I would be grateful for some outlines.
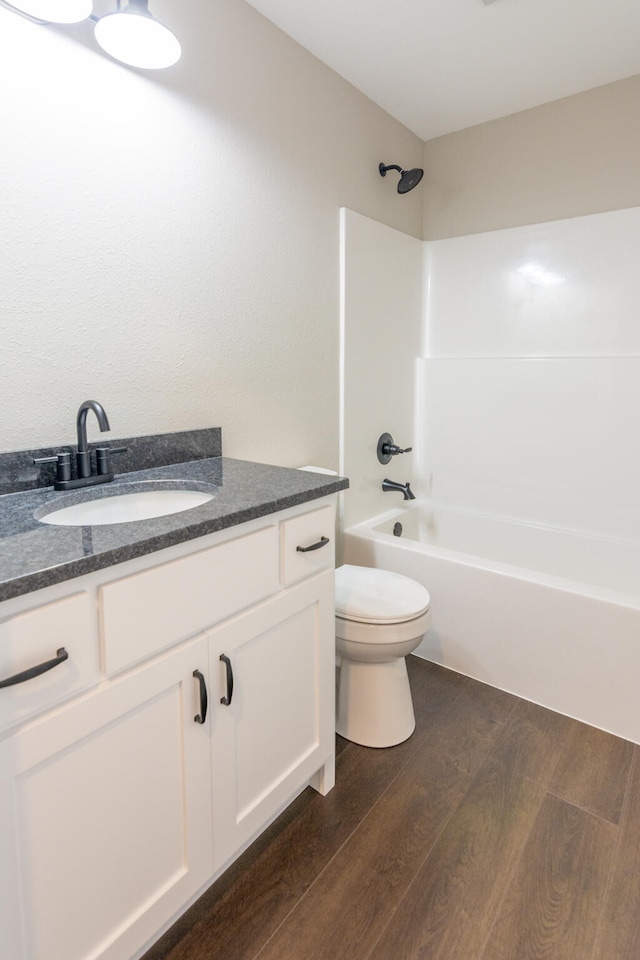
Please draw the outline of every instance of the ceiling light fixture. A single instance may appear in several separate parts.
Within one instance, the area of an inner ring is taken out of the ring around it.
[[[53,23],[70,24],[80,22],[87,19],[92,14],[92,0],[14,0],[10,2],[6,0],[0,0],[0,5],[14,12],[19,13],[38,23]]]
[[[161,69],[175,64],[181,55],[181,45],[171,30],[155,19],[148,9],[148,0],[129,0],[128,6],[121,11],[119,1],[117,12],[100,17],[95,27],[95,36],[98,43],[110,56],[128,65],[145,69]]]
[[[125,9],[121,10],[121,0],[117,0],[116,12],[99,17],[93,14],[92,0],[0,0],[0,6],[39,24],[73,24],[89,19],[95,22],[95,37],[102,49],[112,57],[128,65],[145,69],[161,69],[175,64],[181,55],[181,45],[172,31],[153,17],[148,8],[148,0],[130,0]]]

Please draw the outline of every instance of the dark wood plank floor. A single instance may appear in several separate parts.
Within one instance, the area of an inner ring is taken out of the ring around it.
[[[146,955],[145,960],[464,960],[640,960],[640,747],[413,657],[408,660],[417,721],[416,733],[402,745],[384,750],[362,748],[338,738],[337,785],[326,798],[307,790]]]

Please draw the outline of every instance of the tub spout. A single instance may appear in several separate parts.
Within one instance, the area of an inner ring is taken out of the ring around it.
[[[402,484],[385,478],[382,483],[382,488],[383,492],[394,491],[402,492],[404,500],[414,500],[415,496],[411,490],[409,482]]]

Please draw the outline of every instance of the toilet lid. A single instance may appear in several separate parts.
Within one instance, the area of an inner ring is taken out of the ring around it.
[[[416,618],[428,610],[430,603],[429,593],[421,584],[407,577],[390,571],[345,564],[335,570],[335,608],[336,616],[350,620],[372,623],[400,623]]]

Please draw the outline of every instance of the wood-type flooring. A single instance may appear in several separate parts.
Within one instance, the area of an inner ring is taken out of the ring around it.
[[[640,755],[638,746],[412,656],[408,660],[417,721],[415,735],[396,748],[366,749],[338,738],[337,784],[325,799],[308,788],[146,955],[144,960],[640,960]]]

